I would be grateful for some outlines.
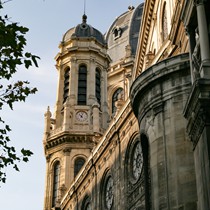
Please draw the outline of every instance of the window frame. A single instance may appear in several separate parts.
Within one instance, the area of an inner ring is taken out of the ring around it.
[[[59,184],[60,180],[60,161],[56,161],[53,165],[53,179],[52,183],[53,181],[52,190],[52,207],[55,207],[56,206],[56,202],[58,197]]]
[[[112,96],[112,114],[113,116],[116,112],[117,108],[115,105],[115,102],[119,101],[118,100],[118,95],[123,92],[123,88],[122,87],[118,87],[120,88],[117,88],[114,92]]]
[[[69,93],[69,89],[70,75],[70,67],[67,67],[64,72],[64,79],[63,94],[63,103],[65,103],[68,97]]]
[[[85,64],[81,64],[79,67],[78,74],[78,86],[77,103],[79,105],[86,105],[87,103],[87,66]]]
[[[74,161],[74,177],[76,177],[78,173],[79,173],[81,169],[84,165],[86,161],[87,160],[83,157],[77,157]],[[82,164],[77,161],[83,161],[83,164]]]
[[[99,68],[96,68],[95,75],[95,96],[97,100],[98,103],[101,104],[101,72]]]

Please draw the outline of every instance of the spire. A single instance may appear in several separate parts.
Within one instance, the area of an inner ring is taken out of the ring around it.
[[[82,17],[82,23],[86,23],[87,21],[86,8],[86,0],[84,0],[84,13]]]
[[[82,17],[82,22],[85,23],[87,22],[87,17],[85,13]]]
[[[86,0],[84,0],[84,16],[86,12]]]

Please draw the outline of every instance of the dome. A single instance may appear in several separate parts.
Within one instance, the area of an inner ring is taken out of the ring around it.
[[[143,3],[134,8],[135,7],[131,6],[128,7],[128,11],[117,17],[109,29],[105,36],[105,40],[106,40],[108,47],[108,51],[107,51],[109,55],[112,59],[113,64],[114,63],[122,59],[126,56],[126,50],[124,49],[129,49],[132,56],[135,56],[138,41],[141,22],[141,19],[143,11]]]
[[[61,41],[65,42],[71,39],[80,38],[93,38],[99,42],[100,44],[105,45],[105,42],[104,37],[101,32],[96,29],[90,25],[86,23],[87,21],[87,17],[84,13],[82,20],[83,19],[82,23],[77,25],[77,26],[68,30],[63,37],[63,40]]]

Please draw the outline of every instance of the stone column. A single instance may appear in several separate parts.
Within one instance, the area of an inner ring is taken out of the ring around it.
[[[52,172],[50,170],[50,163],[51,155],[46,155],[46,168],[45,183],[45,190],[44,205],[44,210],[47,210],[51,208],[51,183],[52,179],[51,181]]]
[[[103,127],[105,130],[108,126],[108,121],[109,117],[107,97],[107,70],[108,66],[107,65],[104,69],[103,67],[101,82],[101,100],[102,112]]]
[[[61,116],[60,116],[62,104],[63,93],[64,81],[63,75],[63,71],[62,71],[60,66],[57,66],[57,68],[59,72],[58,82],[57,91],[57,96],[55,110],[55,120],[56,118],[55,128],[57,128],[61,126]]]
[[[197,0],[195,1],[197,13],[198,26],[199,32],[199,40],[200,44],[201,60],[202,64],[201,75],[202,78],[210,78],[210,55],[209,42],[208,33],[207,22],[206,17],[204,4],[204,0]]]
[[[64,105],[64,114],[63,129],[65,131],[69,131],[70,125],[70,105],[69,100],[68,98]]]
[[[93,111],[93,131],[97,133],[99,133],[100,129],[100,122],[99,109],[99,105],[98,104],[94,104],[92,107]]]
[[[70,156],[71,148],[65,148],[64,150],[63,148],[64,160],[64,172],[65,170],[64,175],[64,183],[63,183],[67,189],[70,187],[70,181],[69,176],[70,178],[70,169],[71,171],[70,164]]]
[[[105,128],[106,128],[107,111],[106,104],[107,104],[105,98],[104,93],[105,95],[105,91],[104,88],[105,90],[104,86],[105,88],[104,73],[104,68],[101,72],[101,104],[102,120],[102,127]]]
[[[87,87],[87,94],[88,104],[94,104],[95,101],[96,103],[95,89],[95,85],[96,69],[95,60],[94,58],[90,58],[90,65],[88,69]]]
[[[192,61],[193,52],[196,45],[195,38],[195,28],[192,28],[189,26],[186,27],[186,31],[189,41],[189,49],[190,47],[189,53],[190,59],[191,57],[190,62],[191,75],[192,85],[193,83],[194,82],[196,78],[194,72],[194,68],[195,68]]]

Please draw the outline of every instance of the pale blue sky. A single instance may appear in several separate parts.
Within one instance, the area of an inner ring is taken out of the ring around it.
[[[32,68],[31,71],[21,69],[15,78],[30,81],[32,85],[37,87],[39,91],[36,95],[30,96],[26,102],[16,104],[13,111],[4,110],[4,120],[11,125],[12,131],[10,135],[14,145],[18,148],[24,147],[32,150],[34,154],[29,163],[25,164],[20,164],[20,172],[16,172],[8,168],[7,171],[7,183],[0,188],[0,208],[3,210],[43,210],[45,173],[45,159],[43,149],[42,141],[44,125],[44,113],[49,104],[53,113],[55,104],[57,81],[57,75],[54,58],[58,51],[58,45],[62,38],[62,35],[70,28],[71,28],[82,22],[81,21],[84,9],[83,0],[13,0],[5,4],[4,12],[11,18],[11,21],[18,22],[22,25],[31,29],[27,35],[27,50],[41,57],[38,69]],[[131,3],[135,6],[144,1],[140,0],[86,0],[86,13],[88,17],[87,22],[91,25],[99,30],[103,33],[105,33],[116,17],[125,12]]]

